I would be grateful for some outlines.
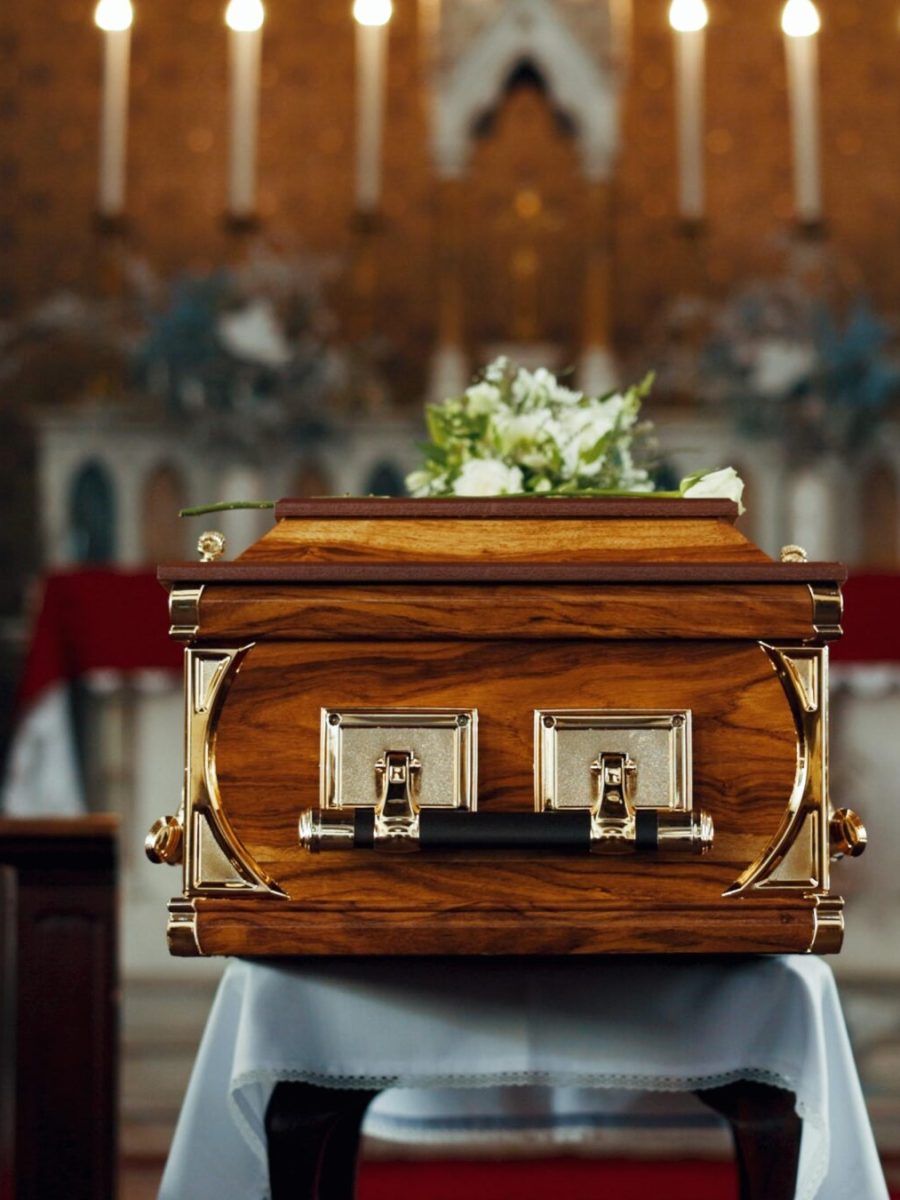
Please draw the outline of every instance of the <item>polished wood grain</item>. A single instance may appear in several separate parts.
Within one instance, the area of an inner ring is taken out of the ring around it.
[[[383,955],[478,954],[505,955],[635,953],[720,954],[806,952],[815,934],[812,902],[799,900],[772,904],[754,900],[729,907],[686,904],[667,910],[633,903],[597,904],[592,907],[519,912],[512,899],[506,908],[491,910],[457,910],[433,915],[421,908],[415,910],[334,912],[310,911],[301,903],[270,901],[255,903],[236,899],[224,901],[202,899],[195,901],[198,943],[205,955],[232,954],[252,956],[358,954]]]
[[[324,520],[295,518],[279,521],[267,534],[238,557],[241,563],[392,563],[512,563],[685,562],[769,562],[768,556],[747,540],[727,519],[681,517],[663,522],[656,518],[557,519],[552,521],[519,518],[466,520],[401,518]]]
[[[246,639],[343,640],[378,637],[385,640],[554,638],[621,639],[695,639],[699,628],[710,639],[735,638],[801,640],[814,635],[812,598],[807,585],[592,585],[581,586],[425,585],[402,589],[386,584],[340,587],[261,584],[257,586],[207,586],[200,601],[200,639]]]
[[[755,643],[543,641],[539,655],[528,642],[261,643],[248,653],[223,709],[216,741],[216,763],[223,802],[236,836],[289,895],[310,907],[343,912],[408,909],[439,913],[460,908],[526,912],[549,907],[598,912],[604,906],[644,902],[668,910],[700,901],[738,912],[721,894],[773,836],[792,788],[797,743],[788,703],[766,655]],[[399,707],[454,705],[479,708],[479,808],[528,810],[533,804],[533,709],[541,707],[693,709],[694,803],[711,811],[717,826],[715,847],[705,858],[567,858],[521,854],[415,854],[389,858],[364,852],[311,856],[298,847],[297,822],[302,808],[318,806],[320,708],[380,705]]]

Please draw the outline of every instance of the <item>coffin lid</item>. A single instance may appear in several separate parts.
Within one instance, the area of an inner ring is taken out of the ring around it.
[[[797,582],[842,583],[847,570],[839,563],[775,562],[736,528],[737,506],[728,500],[639,498],[566,498],[404,499],[343,497],[318,499],[285,499],[277,502],[274,527],[233,561],[162,565],[158,577],[167,585],[221,581],[235,583],[284,583],[644,582]]]

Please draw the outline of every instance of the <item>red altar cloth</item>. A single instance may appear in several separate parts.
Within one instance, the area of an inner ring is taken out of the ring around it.
[[[94,670],[113,670],[125,673],[140,670],[181,671],[183,649],[168,637],[167,596],[152,572],[94,568],[52,572],[46,579],[19,690],[19,709],[29,706],[48,686],[73,679]]]
[[[844,597],[843,638],[831,645],[831,659],[837,663],[900,663],[900,573],[856,573],[851,570],[850,577],[843,590]]]

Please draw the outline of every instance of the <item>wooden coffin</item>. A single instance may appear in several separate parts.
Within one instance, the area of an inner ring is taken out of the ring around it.
[[[272,530],[236,560],[166,566],[159,577],[170,590],[171,635],[185,642],[186,787],[180,813],[157,822],[147,841],[151,858],[183,865],[183,894],[170,903],[170,950],[181,955],[480,954],[835,952],[843,939],[842,899],[830,892],[829,859],[861,850],[865,834],[855,814],[831,807],[828,786],[828,641],[840,636],[842,566],[833,563],[775,562],[737,531],[732,502],[592,499],[402,500],[346,499],[279,502]]]

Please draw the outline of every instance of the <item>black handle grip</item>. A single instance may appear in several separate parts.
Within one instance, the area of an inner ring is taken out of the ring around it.
[[[495,813],[445,811],[426,809],[419,813],[419,844],[422,849],[525,849],[589,854],[590,850],[590,815],[587,810],[567,813],[508,812]],[[354,845],[360,848],[372,848],[374,843],[374,814],[372,809],[357,808],[354,813]]]

